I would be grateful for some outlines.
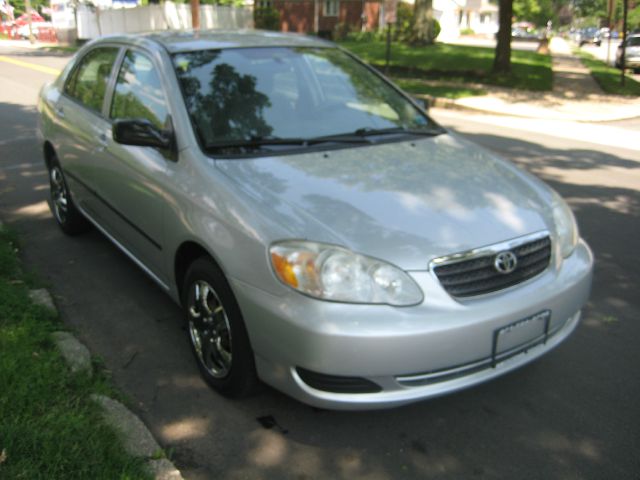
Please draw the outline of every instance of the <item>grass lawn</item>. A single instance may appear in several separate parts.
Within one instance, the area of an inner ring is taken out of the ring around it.
[[[640,83],[627,75],[625,79],[625,86],[621,86],[621,71],[606,64],[606,63],[596,59],[590,54],[577,49],[576,54],[580,57],[583,63],[591,72],[591,74],[604,92],[611,94],[634,96],[640,96]]]
[[[104,379],[71,374],[50,338],[50,333],[61,328],[58,319],[45,309],[35,305],[28,298],[28,278],[22,271],[16,255],[16,241],[12,235],[0,226],[0,479],[54,479],[142,479],[151,478],[144,468],[142,459],[133,458],[126,454],[118,437],[101,419],[99,407],[88,398],[90,393],[112,393]]]
[[[432,85],[422,79],[404,78],[393,78],[394,82],[406,92],[413,94],[429,95],[435,97],[454,99],[472,96],[485,95],[486,91],[481,89],[468,87],[461,84]]]
[[[512,71],[510,75],[496,75],[491,73],[495,50],[491,48],[451,45],[439,43],[428,47],[413,47],[398,43],[393,43],[391,49],[390,75],[395,78],[417,78],[451,80],[462,82],[474,82],[526,90],[543,91],[552,90],[551,56],[533,52],[512,50]],[[339,44],[381,70],[384,68],[386,43],[382,41],[344,41]]]

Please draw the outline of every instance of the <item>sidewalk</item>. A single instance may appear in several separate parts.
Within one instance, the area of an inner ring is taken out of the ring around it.
[[[579,59],[572,56],[570,47],[564,39],[555,36],[550,43],[550,49],[553,60],[553,74],[554,84],[552,92],[531,92],[497,88],[491,88],[486,96],[470,97],[444,102],[436,101],[435,106],[473,110],[488,113],[549,120],[559,120],[585,122],[602,122],[640,117],[640,98],[629,98],[604,94],[587,69],[583,67]]]

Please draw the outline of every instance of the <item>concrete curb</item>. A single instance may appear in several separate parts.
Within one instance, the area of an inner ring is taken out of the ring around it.
[[[183,480],[181,473],[170,460],[162,457],[163,451],[151,433],[139,417],[134,414],[118,401],[102,395],[92,394],[90,398],[102,408],[103,416],[107,423],[121,435],[125,449],[130,455],[145,459],[148,470],[155,480]],[[87,347],[69,332],[60,331],[52,333],[52,338],[70,369],[74,373],[83,372],[91,377],[93,371],[90,352]],[[29,291],[29,296],[34,303],[45,307],[53,313],[58,314],[58,311],[48,290],[44,289],[37,289]],[[0,229],[3,225],[0,221]]]
[[[93,372],[89,350],[69,332],[59,331],[52,333],[52,337],[56,345],[73,373],[84,372],[91,378]]]
[[[476,106],[467,105],[460,103],[456,100],[439,97],[424,95],[415,95],[415,97],[423,99],[427,102],[430,108],[438,108],[471,112],[489,115],[534,119],[539,120],[565,121],[581,123],[593,123],[591,124],[605,123],[640,118],[640,115],[635,113],[631,114],[624,114],[603,118],[586,118],[568,114],[564,116],[560,115],[541,115],[523,114],[512,111],[506,111],[498,109],[484,108]]]
[[[182,475],[172,462],[165,458],[157,458],[163,453],[161,448],[151,433],[139,418],[119,402],[106,396],[93,394],[90,398],[102,407],[104,420],[122,435],[126,451],[133,456],[147,459],[147,467],[151,472],[156,480],[183,480]]]

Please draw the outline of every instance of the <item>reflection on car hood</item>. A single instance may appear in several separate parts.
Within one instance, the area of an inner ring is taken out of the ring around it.
[[[506,240],[550,227],[550,190],[539,181],[474,145],[451,135],[356,148],[273,157],[216,160],[216,164],[271,220],[277,223],[280,231],[271,232],[272,240],[295,238],[338,243],[355,251],[387,260],[407,270],[424,270],[433,258]]]

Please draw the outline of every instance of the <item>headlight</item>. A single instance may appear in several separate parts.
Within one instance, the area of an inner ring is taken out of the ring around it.
[[[409,275],[397,267],[376,259],[354,253],[346,249],[331,245],[302,241],[285,241],[274,244],[270,249],[270,255],[272,266],[278,278],[285,284],[301,292],[316,298],[349,303],[386,304],[397,306],[408,306],[420,303],[423,298],[422,291]]]
[[[552,209],[556,230],[557,239],[562,257],[566,258],[572,253],[576,246],[578,241],[578,230],[575,218],[570,208],[564,200],[555,192],[553,192],[553,198]]]

